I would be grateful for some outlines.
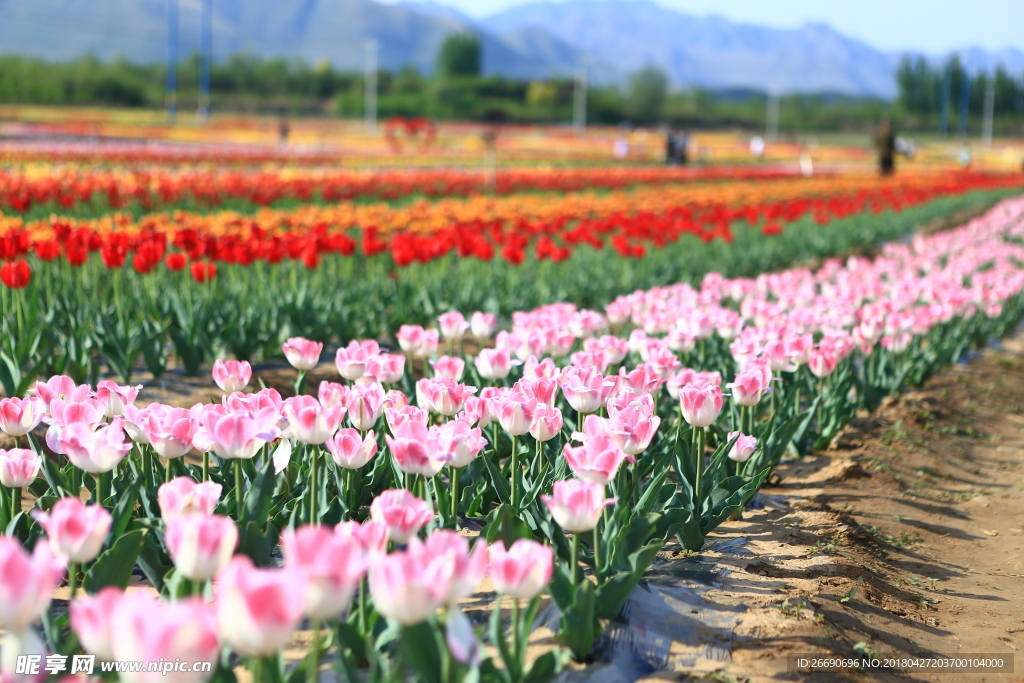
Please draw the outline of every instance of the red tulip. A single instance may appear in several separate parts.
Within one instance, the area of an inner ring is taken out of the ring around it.
[[[30,282],[32,273],[28,263],[22,260],[5,263],[0,267],[0,280],[3,284],[12,289],[21,289],[27,286]]]

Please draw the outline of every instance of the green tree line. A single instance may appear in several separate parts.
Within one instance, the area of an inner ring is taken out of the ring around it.
[[[481,46],[476,36],[455,33],[441,45],[433,74],[426,75],[412,67],[378,71],[378,115],[383,118],[397,115],[452,119],[537,123],[566,122],[572,119],[575,84],[569,77],[534,81],[481,74]],[[969,75],[956,58],[937,68],[922,60],[904,59],[896,74],[900,94],[896,102],[825,94],[794,94],[781,98],[778,129],[784,134],[833,130],[868,130],[884,115],[892,116],[901,130],[936,130],[946,100],[948,129],[955,131],[964,79],[968,79],[970,125],[978,127],[989,77],[994,79],[997,132],[1024,131],[1024,81],[999,68],[992,74]],[[212,100],[214,110],[248,113],[357,117],[363,115],[365,87],[362,73],[339,70],[326,62],[314,65],[295,59],[265,59],[244,53],[213,64],[211,76]],[[89,55],[73,61],[53,62],[30,57],[0,55],[0,104],[76,105],[160,108],[166,104],[164,64],[139,64],[120,59],[102,61]],[[750,130],[764,129],[768,98],[762,93],[751,91],[671,90],[666,75],[653,66],[631,73],[623,85],[591,87],[587,93],[587,118],[590,123],[649,125],[666,123],[683,128],[738,127]],[[195,54],[179,63],[177,104],[182,109],[194,108],[198,101],[199,56]]]

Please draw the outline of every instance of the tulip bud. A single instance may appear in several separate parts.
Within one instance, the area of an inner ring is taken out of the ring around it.
[[[0,449],[0,485],[10,488],[22,488],[32,483],[38,475],[42,462],[41,457],[29,449],[12,449],[8,451]]]
[[[229,561],[238,543],[239,534],[234,521],[230,517],[193,513],[173,516],[166,524],[165,541],[170,555],[178,571],[187,578],[194,581],[204,581],[212,579]]]
[[[64,497],[55,502],[49,513],[39,510],[33,510],[33,518],[45,529],[51,549],[56,556],[66,562],[79,564],[89,562],[97,557],[112,524],[112,516],[107,510],[97,505],[85,506],[78,497]]]
[[[598,483],[592,483],[576,479],[553,482],[552,495],[541,495],[542,499],[561,528],[567,531],[576,533],[589,531],[595,528],[604,508],[614,504],[617,498],[604,499],[604,486]]]
[[[490,564],[489,575],[498,593],[522,600],[530,600],[537,596],[550,582],[553,571],[553,550],[549,547],[528,539],[519,538],[507,551],[502,541],[496,541],[490,548]]]

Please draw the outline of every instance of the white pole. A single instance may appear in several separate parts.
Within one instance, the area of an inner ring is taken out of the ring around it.
[[[574,95],[574,131],[578,134],[583,135],[586,130],[586,108],[587,86],[587,77],[585,68],[581,67],[577,69],[576,80],[576,86]]]
[[[377,108],[377,57],[378,43],[374,37],[366,40],[365,49],[365,129],[368,134],[372,134],[376,131]]]
[[[766,122],[766,140],[772,141],[777,140],[779,119],[780,99],[778,95],[773,93],[769,95]]]
[[[987,84],[984,102],[984,115],[982,141],[984,145],[990,147],[992,143],[995,90],[994,83],[994,78],[989,78]]]

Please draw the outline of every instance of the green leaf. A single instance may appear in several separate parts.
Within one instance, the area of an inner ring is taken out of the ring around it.
[[[247,522],[256,522],[261,525],[266,521],[272,504],[274,500],[273,495],[277,481],[272,458],[266,458],[264,469],[259,473],[249,489],[244,499],[242,526]]]
[[[249,556],[257,566],[265,567],[270,565],[272,552],[278,540],[279,532],[274,524],[268,522],[265,528],[253,521],[249,521],[241,530],[237,553]]]
[[[406,660],[419,675],[420,680],[430,683],[443,683],[442,667],[443,653],[446,646],[437,627],[429,622],[425,622],[417,625],[404,627],[401,636],[401,643],[402,651]]]
[[[500,539],[507,547],[520,538],[533,538],[529,525],[518,517],[516,510],[511,505],[503,504],[493,510],[487,518],[487,525],[484,530],[484,535],[489,544]]]
[[[511,500],[511,488],[508,481],[491,459],[488,454],[484,453],[482,457],[483,461],[500,500],[504,503],[509,503]]]
[[[124,534],[117,539],[111,548],[103,553],[93,562],[85,576],[83,586],[88,593],[94,594],[106,586],[113,586],[121,588],[126,588],[130,580],[132,573],[143,547],[145,530],[137,529]]]
[[[115,539],[120,538],[127,528],[132,518],[139,490],[141,486],[141,480],[136,480],[123,492],[119,496],[118,501],[112,513],[113,522],[109,536]]]
[[[595,593],[593,584],[589,581],[584,581],[576,588],[573,605],[563,612],[560,623],[560,629],[557,640],[570,649],[576,661],[582,661],[588,656],[593,646],[599,627],[595,612]]]
[[[535,660],[532,666],[523,679],[523,683],[546,683],[554,678],[560,673],[561,667],[561,661],[557,656],[555,651],[550,651]]]

